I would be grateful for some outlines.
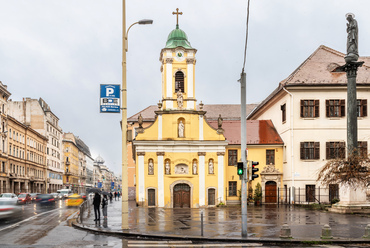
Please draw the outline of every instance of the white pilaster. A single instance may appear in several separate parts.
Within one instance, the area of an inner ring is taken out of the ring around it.
[[[168,98],[172,98],[173,89],[172,86],[172,77],[173,79],[172,70],[172,63],[166,63],[166,97]],[[166,101],[166,107],[169,108],[173,108],[173,102],[171,101]]]
[[[203,140],[203,115],[199,115],[199,140]]]
[[[199,206],[204,206],[205,204],[205,157],[203,156],[199,156]]]
[[[163,156],[158,156],[158,164],[157,168],[158,176],[158,207],[164,207],[164,165]]]
[[[188,63],[187,66],[187,85],[188,87],[187,92],[188,98],[193,98],[194,96],[194,86],[193,88],[194,82],[193,83],[194,73],[194,67],[193,63]]]
[[[138,176],[139,194],[139,201],[145,201],[145,178],[144,161],[144,155],[140,155],[139,157],[138,155],[138,172],[139,176]]]
[[[162,140],[162,115],[158,115],[158,140]]]
[[[218,155],[218,190],[217,189],[218,195],[218,199],[223,202],[224,202],[224,156],[222,155]]]

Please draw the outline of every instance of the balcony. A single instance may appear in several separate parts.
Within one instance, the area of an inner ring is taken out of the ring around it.
[[[71,171],[67,171],[63,174],[68,175],[72,175]]]

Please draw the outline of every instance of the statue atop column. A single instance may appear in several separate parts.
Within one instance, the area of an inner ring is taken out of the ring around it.
[[[348,20],[347,27],[347,34],[348,32],[347,39],[347,54],[345,57],[345,61],[348,63],[357,61],[359,56],[358,49],[358,25],[356,20],[354,19],[355,15],[352,13],[347,13],[346,16],[347,22]]]

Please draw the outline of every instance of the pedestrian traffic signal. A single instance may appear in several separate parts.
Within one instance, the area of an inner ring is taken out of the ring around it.
[[[258,163],[260,162],[254,161],[251,162],[252,166],[252,173],[251,180],[255,180],[254,179],[259,177],[260,176],[256,174],[257,171],[258,173],[259,169],[255,167],[260,164]]]
[[[243,175],[244,173],[244,166],[243,162],[238,162],[237,165],[237,175]]]

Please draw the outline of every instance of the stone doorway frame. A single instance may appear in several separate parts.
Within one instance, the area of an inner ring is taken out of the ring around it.
[[[172,207],[170,208],[174,208],[173,190],[176,185],[179,184],[187,184],[190,188],[190,208],[193,208],[193,188],[194,188],[192,183],[186,180],[178,180],[174,182],[170,185],[171,202],[170,206]]]
[[[277,189],[276,196],[278,202],[280,200],[279,197],[278,191],[281,187],[281,182],[283,174],[279,170],[275,168],[275,165],[271,164],[267,166],[266,166],[260,174],[261,176],[261,180],[262,192],[264,193],[262,199],[262,203],[265,203],[265,186],[266,182],[271,181],[276,183]]]

